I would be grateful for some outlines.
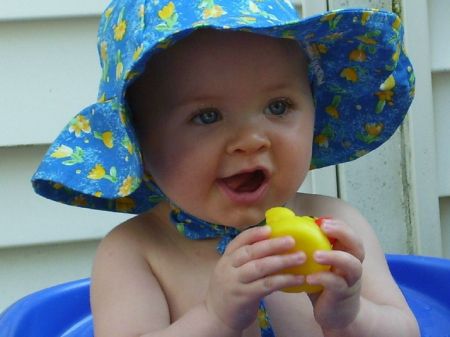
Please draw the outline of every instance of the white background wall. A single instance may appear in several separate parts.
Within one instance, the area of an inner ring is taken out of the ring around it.
[[[50,285],[89,276],[92,259],[99,239],[128,216],[69,207],[49,201],[34,195],[29,180],[47,147],[66,123],[83,107],[94,101],[100,72],[96,52],[96,32],[99,13],[106,4],[105,0],[74,1],[60,0],[0,0],[0,286],[0,311],[17,299],[29,293]],[[450,22],[444,13],[450,13],[450,0],[407,0],[406,22],[414,34],[425,27],[426,37],[419,40],[413,35],[410,40],[421,41],[421,45],[411,50],[410,54],[423,76],[417,79],[424,89],[419,93],[413,112],[419,111],[419,115],[408,120],[407,125],[379,150],[356,162],[318,171],[309,177],[302,190],[342,197],[356,205],[369,219],[374,226],[387,252],[418,253],[429,255],[450,254],[448,243],[450,239],[450,153],[444,136],[450,127],[450,45],[448,41]],[[326,0],[304,0],[304,10],[308,15],[326,8]],[[427,118],[429,127],[423,136],[417,126],[419,118]],[[430,246],[441,247],[441,231],[444,249],[433,250]],[[420,161],[424,156],[430,159],[425,167]],[[425,98],[427,90],[431,93],[429,102]],[[432,242],[424,243],[424,237],[431,238]],[[438,183],[425,186],[430,180]],[[417,174],[426,170],[426,174]]]

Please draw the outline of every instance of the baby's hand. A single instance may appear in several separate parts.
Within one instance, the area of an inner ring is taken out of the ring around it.
[[[317,251],[314,255],[315,261],[321,264],[330,265],[331,267],[330,271],[316,273],[308,276],[306,281],[311,284],[322,285],[325,289],[320,293],[310,295],[314,308],[314,314],[317,321],[323,329],[340,329],[345,327],[355,319],[359,311],[362,270],[362,264],[365,254],[362,241],[351,227],[342,221],[329,219],[324,219],[321,227],[325,234],[335,240],[332,251]]]
[[[236,331],[241,331],[248,327],[256,318],[260,299],[273,292],[286,287],[301,285],[304,281],[304,277],[290,274],[275,274],[283,269],[301,264],[305,261],[305,254],[300,252],[289,254],[284,254],[294,246],[294,239],[290,237],[283,237],[270,239],[270,230],[268,226],[250,228],[237,236],[229,245],[224,254],[219,260],[212,274],[206,300],[207,309],[228,327]]]

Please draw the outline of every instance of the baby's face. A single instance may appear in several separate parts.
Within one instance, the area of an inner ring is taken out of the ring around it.
[[[314,110],[306,70],[306,62],[295,43],[247,33],[210,31],[205,30],[197,32],[152,59],[145,73],[130,91],[129,100],[135,115],[146,169],[169,198],[184,210],[207,221],[240,228],[256,224],[262,220],[266,209],[284,204],[294,195],[308,171],[311,157],[314,120]]]

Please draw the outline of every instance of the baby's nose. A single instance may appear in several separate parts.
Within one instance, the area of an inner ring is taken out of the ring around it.
[[[258,152],[263,151],[270,148],[271,144],[270,140],[266,132],[262,128],[255,125],[249,125],[237,129],[233,132],[227,145],[227,154],[234,154],[236,153],[241,154],[250,154]]]

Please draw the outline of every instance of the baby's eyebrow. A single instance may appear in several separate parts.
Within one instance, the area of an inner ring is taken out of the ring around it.
[[[270,84],[266,86],[261,89],[262,92],[274,92],[288,90],[293,90],[293,86],[292,83],[284,82],[279,82],[281,83]]]
[[[184,97],[176,101],[172,101],[173,106],[176,107],[182,107],[194,105],[197,106],[206,106],[211,103],[226,99],[225,98],[224,96],[213,95],[209,95],[205,94],[203,95],[192,95],[194,96],[187,95]]]
[[[192,93],[193,94],[187,93],[178,99],[176,100],[172,100],[171,103],[172,107],[176,108],[180,108],[192,106],[208,107],[209,104],[217,104],[228,99],[226,91],[222,94],[218,94],[214,93],[209,94],[207,93],[198,93],[200,94]],[[265,94],[284,92],[293,93],[298,93],[298,84],[294,85],[292,81],[283,80],[279,82],[271,83],[266,84],[262,83],[253,87],[255,92],[259,92]]]

